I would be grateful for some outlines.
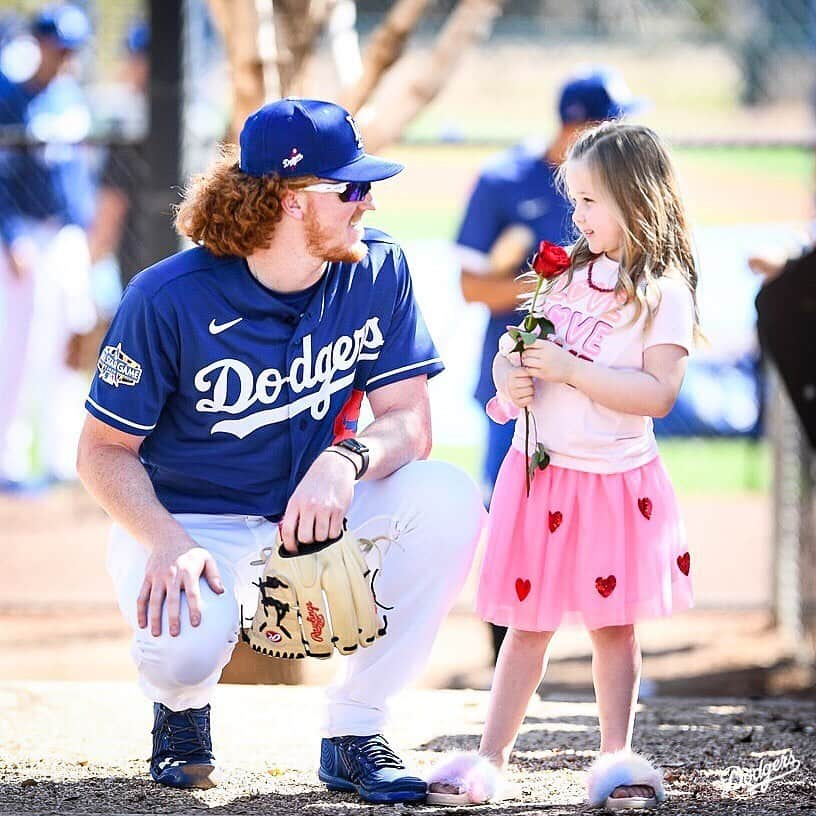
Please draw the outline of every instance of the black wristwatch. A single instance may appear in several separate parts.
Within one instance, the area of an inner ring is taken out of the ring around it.
[[[364,475],[368,469],[369,465],[369,448],[358,440],[354,438],[348,438],[335,443],[334,447],[345,449],[360,456],[362,461],[361,465],[357,470],[355,476],[355,480],[360,480]]]

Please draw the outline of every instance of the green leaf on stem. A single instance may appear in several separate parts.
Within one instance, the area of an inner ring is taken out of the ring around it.
[[[540,336],[545,337],[550,334],[555,334],[555,329],[554,325],[550,320],[545,317],[541,317],[537,319],[537,325],[540,330]]]
[[[543,472],[550,463],[550,456],[541,443],[537,443],[533,456],[533,458],[536,462],[536,467]]]

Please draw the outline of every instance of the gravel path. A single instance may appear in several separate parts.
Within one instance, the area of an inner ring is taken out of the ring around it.
[[[226,774],[223,785],[210,791],[182,792],[159,787],[149,782],[146,759],[150,751],[151,709],[131,683],[0,683],[0,814],[194,814],[205,810],[219,814],[304,815],[413,812],[461,815],[465,809],[378,807],[365,805],[352,795],[327,793],[316,781],[321,690],[308,687],[220,686],[214,704],[213,729],[217,754]],[[637,716],[636,747],[653,755],[666,769],[670,799],[660,814],[816,814],[816,703],[809,701],[688,700],[650,699]],[[522,786],[522,799],[466,810],[474,814],[578,814],[589,810],[584,803],[582,770],[592,760],[598,740],[595,704],[536,699],[531,705],[514,757],[510,777]],[[427,769],[445,749],[475,749],[484,718],[487,694],[473,691],[414,691],[404,694],[396,706],[389,736],[417,769]],[[765,792],[750,788],[747,773],[730,791],[726,783],[731,765],[759,775],[775,759],[790,766],[787,778],[771,780]]]

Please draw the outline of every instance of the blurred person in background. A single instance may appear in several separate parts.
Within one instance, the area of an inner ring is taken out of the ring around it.
[[[772,361],[783,382],[812,448],[816,452],[816,365],[807,350],[812,348],[816,337],[816,247],[810,246],[799,256],[785,259],[780,255],[755,255],[747,261],[753,271],[764,276],[763,284],[756,298],[758,339],[764,355]]]
[[[144,153],[144,138],[147,127],[147,95],[150,67],[150,29],[144,20],[135,20],[128,27],[123,43],[123,60],[119,80],[108,89],[107,96],[99,105],[105,112],[99,117],[101,126],[111,139],[99,176],[93,219],[88,230],[92,286],[99,321],[90,331],[74,334],[69,342],[68,361],[73,368],[86,372],[94,371],[100,345],[124,289],[135,274],[159,259],[150,255],[149,243],[143,233],[144,219],[136,216],[142,211],[141,195],[147,184],[147,165]]]
[[[92,31],[86,14],[69,3],[42,8],[33,18],[26,31],[5,45],[0,63],[0,131],[7,141],[0,149],[0,296],[4,312],[0,335],[0,484],[5,490],[30,485],[36,475],[60,480],[75,477],[74,453],[83,414],[70,406],[81,405],[82,380],[66,363],[68,344],[72,332],[89,330],[96,318],[90,293],[88,248],[84,230],[90,221],[94,199],[90,171],[80,143],[88,134],[91,119],[82,91],[71,70],[74,56],[87,42]]]
[[[560,127],[548,145],[538,140],[524,142],[492,158],[481,173],[471,194],[456,241],[461,268],[461,288],[466,301],[483,303],[491,310],[484,337],[475,397],[483,408],[494,393],[491,367],[499,339],[509,325],[518,323],[517,307],[524,288],[516,279],[537,243],[543,239],[561,245],[572,243],[571,205],[557,187],[556,172],[572,143],[583,130],[602,121],[618,118],[639,109],[643,101],[635,99],[621,76],[611,68],[594,68],[571,76],[561,89],[558,105]],[[485,503],[489,504],[500,465],[509,449],[513,433],[512,425],[500,425],[489,420],[486,449],[481,473]],[[495,268],[502,263],[491,251],[509,228],[527,237],[516,258],[503,268]],[[498,652],[505,629],[493,626],[494,655]]]
[[[124,43],[124,59],[118,93],[121,109],[116,111],[109,125],[115,141],[110,147],[101,171],[95,216],[89,232],[89,244],[92,262],[96,263],[110,256],[115,256],[118,266],[118,275],[123,289],[138,270],[150,265],[156,259],[143,257],[145,242],[138,232],[138,222],[133,215],[140,210],[137,199],[146,182],[146,166],[142,142],[146,129],[146,96],[150,73],[150,30],[146,22],[138,19],[129,26]]]
[[[762,276],[764,285],[780,277],[786,269],[809,265],[812,270],[816,264],[816,245],[811,245],[798,257],[786,257],[783,251],[758,253],[748,258],[748,265],[753,272]]]

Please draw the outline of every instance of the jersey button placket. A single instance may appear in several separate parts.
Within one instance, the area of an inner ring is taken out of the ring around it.
[[[299,480],[300,464],[306,451],[307,446],[304,432],[308,427],[309,423],[305,413],[300,416],[291,415],[288,422],[290,439],[292,468],[290,479],[289,492],[293,492]],[[296,326],[288,346],[287,357],[288,369],[290,374],[287,385],[289,392],[289,400],[290,404],[304,397],[304,388],[298,394],[293,390],[291,376],[294,360],[303,353],[303,338],[310,333],[312,327],[308,325],[309,321],[292,315],[292,324]],[[306,364],[310,371],[313,366],[313,359]],[[314,347],[311,354],[314,355]]]

